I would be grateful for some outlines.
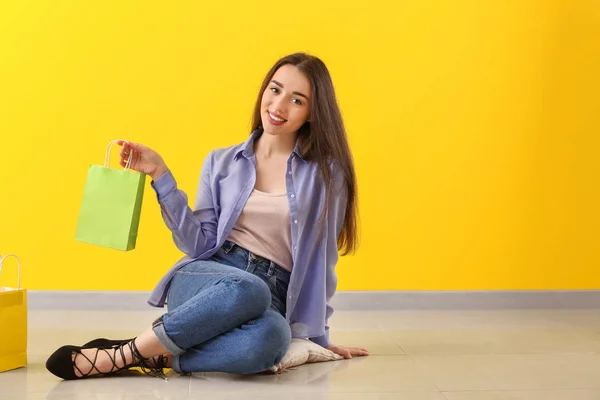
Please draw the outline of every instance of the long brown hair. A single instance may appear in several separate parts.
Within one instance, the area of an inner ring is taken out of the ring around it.
[[[300,151],[304,159],[317,162],[323,177],[326,189],[326,200],[321,215],[322,228],[327,215],[333,181],[331,163],[337,164],[343,174],[347,197],[347,205],[342,228],[337,241],[338,248],[344,255],[355,252],[358,246],[358,207],[356,178],[352,155],[349,146],[343,121],[336,97],[332,80],[329,72],[323,61],[316,57],[305,53],[295,53],[279,59],[268,72],[262,84],[254,110],[252,124],[252,132],[262,127],[261,110],[261,102],[263,94],[278,69],[284,65],[290,64],[296,67],[307,76],[311,83],[313,96],[310,121],[305,124],[298,130]]]

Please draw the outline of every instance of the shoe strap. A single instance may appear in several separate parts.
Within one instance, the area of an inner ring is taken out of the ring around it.
[[[161,355],[156,357],[146,358],[143,356],[141,354],[135,343],[135,339],[131,341],[131,348],[136,362],[136,366],[140,368],[144,374],[151,375],[149,376],[159,377],[167,381],[168,377],[164,374],[163,369],[165,367],[166,363],[165,357]],[[153,361],[155,365],[153,366],[148,363],[149,361]]]
[[[94,370],[100,375],[106,375],[117,371],[121,369],[116,364],[116,351],[114,357],[105,349],[96,349],[93,362],[89,357],[82,353],[81,350],[75,351],[75,356],[72,362],[73,367],[81,374],[80,378],[84,378],[90,376]],[[98,369],[96,365],[98,355],[100,351],[104,351],[110,359],[112,364],[110,372],[103,372]],[[82,356],[90,363],[91,367],[87,373],[83,373],[80,368],[76,365],[77,357]]]

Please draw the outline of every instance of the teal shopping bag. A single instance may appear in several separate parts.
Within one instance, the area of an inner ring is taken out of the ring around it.
[[[106,152],[104,165],[90,165],[85,185],[76,229],[75,240],[82,242],[125,251],[131,250],[135,248],[138,232],[145,181],[145,175],[129,169],[132,153],[124,170],[110,168],[110,151],[116,140],[110,143]]]

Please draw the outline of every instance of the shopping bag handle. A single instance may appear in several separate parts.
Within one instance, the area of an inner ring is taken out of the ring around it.
[[[118,139],[110,142],[107,147],[105,155],[104,167],[109,168],[110,168],[110,155],[112,150],[112,146],[120,140]],[[130,152],[128,159],[125,166],[125,171],[126,171],[130,170],[131,160],[132,162],[133,149],[131,149]],[[124,143],[128,143],[127,141],[123,140]]]
[[[20,260],[15,254],[7,254],[7,255],[3,257],[0,254],[0,276],[1,274],[4,261],[9,257],[13,257],[17,260],[18,270],[18,282],[17,289],[20,290],[21,271],[21,267]]]

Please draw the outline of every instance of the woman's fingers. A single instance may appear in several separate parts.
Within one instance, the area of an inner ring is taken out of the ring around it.
[[[126,151],[133,149],[137,149],[139,148],[139,144],[132,142],[123,140],[119,140],[118,139],[117,144],[123,147],[121,148]]]
[[[351,359],[352,357],[351,351],[349,349],[345,348],[341,347],[343,348],[338,348],[338,354],[342,356],[347,359]]]
[[[126,149],[130,149],[136,151],[141,151],[143,146],[141,144],[133,142],[128,142],[124,145]]]
[[[135,151],[134,150],[136,145],[134,143],[128,142],[124,142],[122,149],[120,151],[120,156],[125,159],[129,158],[132,153],[135,155]]]
[[[369,353],[366,349],[358,348],[351,348],[350,350],[352,355],[363,356],[368,356],[369,354]]]
[[[124,151],[126,151],[130,150],[131,147],[129,142],[123,141],[124,140],[120,140],[116,143],[121,146],[122,146],[121,153],[122,155]]]
[[[369,354],[368,350],[361,348],[352,347],[338,346],[333,345],[327,348],[331,350],[335,353],[340,355],[347,359],[351,359],[354,356],[368,356]]]
[[[129,152],[124,152],[120,154],[120,164],[123,166],[125,166],[129,160],[130,154]],[[131,158],[131,164],[134,164],[135,162],[135,152]]]

